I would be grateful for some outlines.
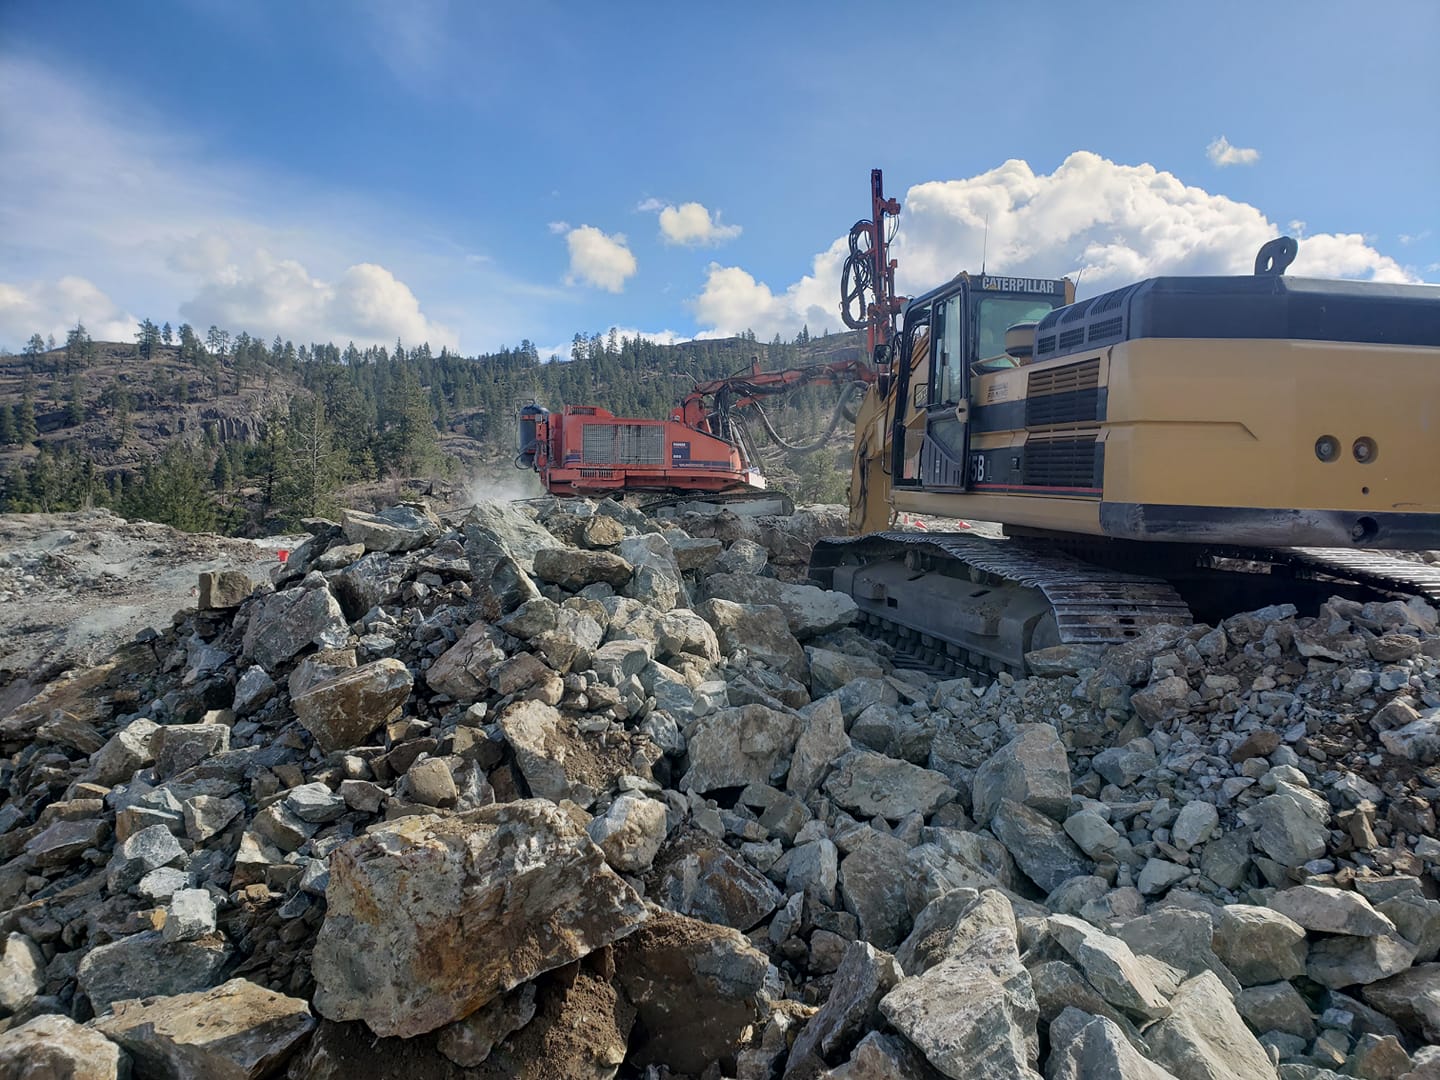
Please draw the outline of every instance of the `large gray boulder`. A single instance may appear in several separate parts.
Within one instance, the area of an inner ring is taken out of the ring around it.
[[[397,715],[413,688],[414,678],[403,662],[393,658],[384,658],[347,671],[317,684],[292,698],[291,704],[301,724],[324,752],[344,750],[363,743],[373,732]]]
[[[330,587],[348,617],[357,620],[376,607],[393,604],[401,597],[407,574],[412,569],[413,557],[392,555],[380,552],[374,552],[359,559],[328,578]]]
[[[46,1014],[0,1034],[0,1076],[17,1080],[124,1080],[130,1076],[129,1059],[116,1044],[90,1028],[82,1026],[63,1014]]]
[[[1219,958],[1244,986],[1260,985],[1293,978],[1305,972],[1307,945],[1305,929],[1284,914],[1259,906],[1232,904],[1222,908],[1215,928],[1214,949]]]
[[[622,583],[625,594],[639,600],[662,612],[668,612],[687,597],[679,566],[669,543],[660,533],[644,533],[621,540],[616,549],[620,557],[633,566],[633,574],[627,583]]]
[[[533,575],[539,580],[555,584],[572,591],[577,591],[589,585],[602,582],[616,588],[623,586],[630,580],[633,570],[632,565],[620,556],[608,551],[585,551],[572,548],[543,548],[535,553]]]
[[[881,949],[892,950],[910,933],[912,922],[908,899],[908,857],[910,849],[904,842],[891,835],[871,831],[867,839],[841,861],[838,872],[838,883],[844,908],[857,917],[862,939]]]
[[[786,775],[801,727],[800,718],[792,713],[754,704],[738,708],[724,709],[698,720],[688,737],[689,768],[680,781],[679,789],[703,794],[720,788],[741,787],[750,784],[774,784]]]
[[[1440,1045],[1440,963],[1424,963],[1364,987],[1361,995],[1367,1003],[1431,1045]]]
[[[425,680],[434,692],[445,694],[460,702],[475,701],[490,688],[491,671],[507,657],[497,643],[494,628],[484,621],[472,623],[454,644],[442,653],[425,673]]]
[[[834,767],[853,747],[845,729],[844,720],[838,697],[830,696],[801,709],[804,725],[796,744],[786,784],[786,790],[799,798],[806,799],[821,785]]]
[[[216,985],[232,950],[216,934],[196,941],[165,942],[160,931],[144,931],[92,949],[81,961],[76,974],[78,987],[89,999],[96,1013],[103,1013],[116,1001],[127,998],[188,993]]]
[[[142,717],[131,721],[122,729],[118,731],[98,750],[91,755],[88,768],[80,778],[108,787],[127,781],[139,770],[154,761],[153,740],[160,727],[153,721]]]
[[[665,839],[667,831],[667,810],[664,802],[628,791],[614,800],[605,814],[592,820],[586,830],[590,837],[604,852],[607,863],[620,873],[639,873],[648,869]]]
[[[1061,826],[1048,816],[1008,799],[1002,799],[990,822],[991,830],[1007,849],[1023,872],[1046,893],[1051,893],[1069,879],[1089,875],[1091,866],[1071,841]]]
[[[266,597],[253,606],[243,639],[242,653],[271,672],[311,645],[323,648],[340,648],[348,641],[349,629],[340,605],[326,587],[313,588],[290,588]]]
[[[1311,945],[1307,958],[1305,973],[1313,981],[1332,989],[1368,984],[1403,972],[1415,961],[1416,949],[1413,944],[1393,934],[1371,937],[1334,936],[1321,938]]]
[[[21,1012],[44,990],[46,962],[40,947],[26,935],[12,931],[3,942],[3,949],[0,953],[0,1015],[11,1015]]]
[[[1080,919],[1065,915],[1054,915],[1045,921],[1048,932],[1076,962],[1091,985],[1111,1004],[1140,1021],[1159,1019],[1169,1015],[1171,1008],[1166,998],[1156,987],[1145,967],[1122,940],[1104,933]]]
[[[783,894],[769,879],[730,854],[723,847],[702,849],[683,856],[668,867],[657,892],[658,899],[667,909],[686,916],[748,932],[772,913],[784,900]]]
[[[548,800],[534,799],[491,806],[449,818],[426,816],[404,818],[339,847],[330,857],[327,911],[314,950],[315,1008],[331,1020],[363,1019],[377,1035],[411,1037],[452,1023],[514,987],[571,962],[632,932],[646,918],[643,902],[605,863],[604,856],[571,817]]]
[[[140,1074],[146,1076],[225,1080],[249,1080],[276,1074],[310,1034],[316,1023],[306,1002],[272,991],[239,977],[203,992],[116,1002],[112,1012],[97,1019],[92,1026],[127,1050]]]
[[[1311,885],[1301,885],[1275,893],[1269,902],[1269,908],[1289,917],[1310,932],[1370,937],[1396,933],[1396,928],[1389,919],[1375,911],[1368,901],[1356,892]]]
[[[411,551],[431,543],[440,536],[442,526],[433,513],[423,505],[399,504],[374,515],[350,509],[342,512],[342,526],[346,539],[355,544],[362,544],[366,551],[387,553]]]
[[[928,817],[942,806],[953,801],[958,794],[944,774],[869,751],[853,750],[837,762],[834,770],[823,784],[823,789],[838,805],[863,818],[880,818],[897,821],[913,813]]]
[[[1210,971],[1183,982],[1171,1003],[1172,1015],[1145,1031],[1153,1059],[1182,1080],[1276,1080],[1276,1071],[1264,1049],[1245,1024],[1218,978]]]
[[[848,625],[853,621],[858,611],[855,601],[846,594],[828,591],[812,585],[787,583],[746,573],[716,573],[706,578],[705,585],[708,596],[745,604],[778,606],[784,613],[791,632],[801,642]]]
[[[1124,1031],[1111,1020],[1067,1007],[1050,1025],[1051,1053],[1046,1066],[1046,1080],[1177,1080],[1174,1074],[1142,1056],[1128,1040]]]
[[[1287,787],[1266,797],[1240,815],[1254,830],[1254,844],[1282,866],[1294,868],[1325,854],[1328,841],[1329,811],[1324,799],[1306,790]]]
[[[991,909],[1004,898],[994,891],[982,895],[972,912],[978,926],[973,934],[963,929],[968,915],[963,917],[956,933],[957,951],[919,976],[904,979],[881,1000],[880,1008],[887,1021],[922,1052],[931,1065],[953,1080],[994,1080],[1038,1077],[1035,1067],[1038,1055],[1038,1008],[1028,972],[1020,962],[1013,919],[995,919]]]
[[[1001,800],[1009,799],[1063,822],[1069,809],[1071,796],[1071,779],[1065,747],[1055,728],[1048,724],[1021,724],[1013,739],[983,762],[973,776],[971,793],[974,818],[980,822],[988,822],[999,807]]]
[[[536,553],[543,548],[555,548],[557,538],[543,526],[539,524],[519,506],[506,502],[483,500],[475,504],[463,523],[467,553],[479,560],[489,562],[504,558],[510,559],[522,570],[528,573],[532,570]]]
[[[708,599],[695,609],[715,632],[720,650],[729,658],[740,652],[759,661],[768,667],[803,682],[808,680],[808,667],[805,652],[790,631],[783,612],[777,607],[769,605],[744,605],[721,599]]]

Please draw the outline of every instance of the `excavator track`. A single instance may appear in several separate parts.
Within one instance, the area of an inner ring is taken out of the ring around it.
[[[1287,564],[1298,569],[1318,572],[1388,591],[1418,595],[1431,602],[1440,604],[1440,568],[1427,564],[1414,562],[1373,550],[1333,548],[1285,548],[1278,552]]]
[[[1186,625],[1194,621],[1189,607],[1170,584],[1160,579],[1108,569],[1022,540],[996,540],[966,535],[901,532],[819,540],[812,557],[811,576],[825,586],[851,594],[864,614],[863,625],[888,637],[919,666],[947,669],[1023,673],[1025,652],[1056,644],[1104,645],[1124,642],[1159,624]]]
[[[894,648],[896,665],[939,673],[990,676],[1000,671],[1024,674],[1026,652],[1055,644],[1101,647],[1121,643],[1161,624],[1185,625],[1195,621],[1191,610],[1174,584],[1164,578],[1119,571],[1060,550],[1043,540],[1024,538],[993,539],[963,534],[890,532],[826,539],[817,542],[811,565],[811,579],[852,596],[861,608],[860,628]],[[1206,554],[1285,569],[1294,578],[1367,588],[1381,595],[1418,596],[1440,606],[1440,568],[1372,550],[1298,547],[1274,549],[1207,548]]]

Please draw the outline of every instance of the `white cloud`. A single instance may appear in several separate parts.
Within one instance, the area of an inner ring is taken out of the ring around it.
[[[690,246],[714,246],[739,236],[743,229],[737,225],[722,225],[718,213],[714,214],[699,202],[688,202],[677,206],[664,204],[659,213],[659,224],[662,237],[667,244]],[[649,200],[641,204],[641,209],[654,209],[659,200]]]
[[[1401,234],[1398,238],[1400,244],[1407,246],[1428,239],[1431,235],[1431,229],[1425,229],[1415,234]]]
[[[992,272],[1041,277],[1079,276],[1084,296],[1142,278],[1162,274],[1250,274],[1257,249],[1282,231],[1253,206],[1202,190],[1150,165],[1120,165],[1083,150],[1072,154],[1052,174],[1037,174],[1023,161],[1013,160],[973,178],[917,184],[906,193],[892,252],[899,261],[897,288],[910,295],[925,291],[965,270],[978,271],[984,258]],[[807,323],[813,332],[840,325],[837,296],[840,269],[847,246],[842,237],[814,258],[811,272],[789,287],[777,291],[739,267],[712,264],[693,308],[706,336],[722,336],[752,328],[760,337],[791,336]],[[1398,282],[1419,280],[1415,274],[1356,234],[1316,234],[1303,240],[1291,273],[1320,277],[1353,277]]]
[[[1260,159],[1260,153],[1257,149],[1232,146],[1225,136],[1221,135],[1208,144],[1206,152],[1210,161],[1220,167],[1236,165],[1251,165]]]
[[[0,101],[27,101],[26,109],[0,109],[0,144],[6,147],[6,180],[0,191],[0,263],[7,273],[0,341],[6,340],[16,319],[72,323],[78,311],[93,335],[133,339],[132,311],[160,322],[211,315],[218,325],[267,337],[389,343],[400,333],[409,342],[456,345],[456,333],[428,318],[397,265],[422,266],[439,261],[430,253],[396,247],[391,237],[417,234],[413,223],[341,191],[308,192],[292,178],[256,171],[237,161],[218,159],[213,145],[185,135],[139,106],[36,62],[0,54]],[[451,279],[463,272],[495,282],[497,293],[508,285],[499,269],[478,266],[457,249],[446,263]]]
[[[552,235],[565,235],[571,230],[571,226],[566,222],[562,220],[550,222],[547,227],[549,231]]]
[[[664,209],[667,205],[664,201],[653,197],[648,197],[640,202],[635,209],[639,212],[657,212]]]
[[[67,331],[82,322],[93,339],[130,341],[136,331],[139,320],[124,310],[90,281],[76,276],[65,276],[56,281],[35,281],[22,284],[0,283],[0,345],[16,350],[35,333],[63,340]]]
[[[278,259],[263,250],[255,252],[242,264],[228,263],[210,266],[198,295],[180,306],[180,315],[202,331],[210,325],[255,329],[268,337],[275,334],[301,342],[316,340],[390,342],[398,338],[413,345],[427,340],[433,347],[456,346],[455,333],[425,317],[413,292],[384,267],[369,262],[350,266],[333,283],[317,279],[296,259]]]
[[[637,273],[637,261],[626,245],[626,237],[622,234],[607,234],[591,225],[581,225],[565,234],[570,256],[570,268],[566,280],[568,285],[581,282],[615,293],[623,292],[625,281]]]

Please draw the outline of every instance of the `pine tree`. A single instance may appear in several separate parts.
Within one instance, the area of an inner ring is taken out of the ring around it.
[[[161,331],[161,336],[163,343],[167,346],[171,346],[174,341],[174,336],[171,324],[167,320],[164,324]]]
[[[296,525],[304,518],[334,513],[333,495],[344,479],[345,452],[334,445],[333,432],[326,415],[323,401],[318,398],[297,399],[292,402],[287,434],[288,444],[276,496],[276,505],[287,524]]]
[[[77,373],[71,377],[68,393],[66,417],[68,426],[78,426],[84,423],[86,418],[86,410],[84,400],[84,393],[85,389],[83,376]]]
[[[15,426],[16,441],[22,444],[32,443],[36,438],[38,434],[32,393],[26,390],[15,410]]]
[[[95,351],[93,342],[83,323],[77,322],[76,326],[67,333],[65,348],[65,366],[67,371],[85,366],[93,357]]]
[[[143,359],[148,360],[152,358],[155,350],[160,341],[160,328],[151,320],[147,318],[140,323],[136,333],[137,347],[137,355]]]
[[[210,495],[207,471],[204,461],[195,450],[182,442],[170,443],[159,457],[151,460],[142,467],[140,478],[126,490],[120,509],[125,516],[163,523],[182,530],[195,532],[214,530],[219,519],[217,507]]]
[[[230,461],[228,455],[222,450],[216,457],[215,465],[211,475],[211,483],[215,490],[222,493],[227,492],[233,481]]]
[[[192,327],[187,322],[179,328],[180,359],[193,361],[198,359],[202,346]]]
[[[34,333],[29,339],[23,350],[23,354],[27,362],[27,368],[33,370],[38,367],[38,357],[45,352],[45,341],[39,333]]]

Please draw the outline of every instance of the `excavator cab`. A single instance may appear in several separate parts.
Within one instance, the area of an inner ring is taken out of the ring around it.
[[[893,439],[892,474],[895,486],[941,491],[963,491],[985,486],[985,457],[969,453],[973,406],[994,403],[973,401],[972,384],[979,376],[1022,365],[1033,351],[1034,325],[1055,309],[1073,301],[1074,285],[1067,279],[1036,279],[962,274],[943,286],[907,303],[904,313],[899,354],[911,362],[899,364],[897,401],[906,403],[905,415],[896,417]],[[1028,349],[1023,328],[1030,326]]]

